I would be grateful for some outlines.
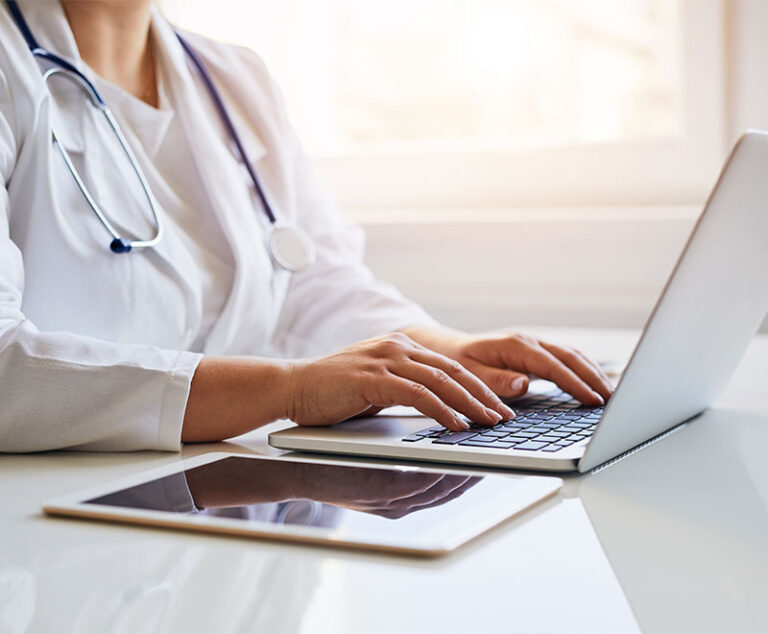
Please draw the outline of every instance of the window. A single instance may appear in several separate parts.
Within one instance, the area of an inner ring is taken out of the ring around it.
[[[549,204],[635,204],[697,202],[706,194],[722,158],[723,137],[721,5],[717,0],[374,0],[248,0],[179,0],[168,11],[175,23],[222,40],[245,44],[262,55],[283,89],[292,118],[312,156],[345,205],[356,207],[500,207]]]

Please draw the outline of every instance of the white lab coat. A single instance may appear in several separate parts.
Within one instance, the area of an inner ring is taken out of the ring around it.
[[[78,93],[52,104],[38,65],[4,6],[0,3],[0,444],[0,451],[34,451],[61,448],[100,450],[179,449],[181,425],[191,380],[201,355],[187,351],[201,324],[200,268],[171,226],[157,249],[115,256],[108,249],[109,237],[83,200],[49,137],[53,123],[99,201],[125,235],[152,236],[153,228],[148,208],[134,176],[113,166],[117,151],[112,136]],[[431,323],[429,316],[389,286],[375,281],[363,264],[360,231],[346,223],[318,186],[289,124],[277,90],[258,56],[246,50],[186,34],[213,76],[278,215],[310,232],[318,249],[318,262],[305,272],[292,275],[272,265],[263,237],[268,225],[249,182],[200,83],[167,21],[156,11],[152,22],[156,45],[172,67],[169,91],[191,144],[199,178],[222,227],[235,265],[232,290],[206,341],[204,355],[308,356],[412,324]],[[21,8],[40,44],[73,62],[88,75],[59,2],[22,1]]]

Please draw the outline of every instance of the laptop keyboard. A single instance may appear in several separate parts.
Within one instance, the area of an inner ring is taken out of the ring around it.
[[[445,445],[452,445],[499,449],[510,449],[553,453],[590,438],[603,412],[603,407],[594,408],[585,407],[560,390],[555,390],[542,394],[535,394],[516,400],[512,405],[517,415],[514,419],[489,427],[472,424],[469,430],[454,432],[439,425],[427,428],[402,438],[404,442]]]

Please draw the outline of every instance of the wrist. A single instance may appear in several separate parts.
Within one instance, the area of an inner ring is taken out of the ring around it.
[[[208,357],[201,361],[193,377],[187,401],[182,428],[182,442],[208,442],[233,437],[288,416],[291,391],[292,363],[288,361],[242,357]]]
[[[293,360],[285,360],[276,364],[274,389],[275,401],[277,408],[276,420],[283,419],[288,419],[293,420],[296,409],[296,396],[300,362]]]

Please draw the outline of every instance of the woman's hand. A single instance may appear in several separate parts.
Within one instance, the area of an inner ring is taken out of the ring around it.
[[[483,381],[499,396],[511,398],[523,395],[528,390],[528,375],[534,375],[551,381],[586,405],[595,406],[602,405],[612,394],[614,387],[599,366],[577,350],[569,347],[550,343],[527,335],[513,333],[507,334],[470,335],[445,328],[413,327],[402,331],[418,342],[458,362]]]
[[[418,511],[442,505],[460,496],[483,479],[482,477],[443,473],[405,472],[400,471],[334,467],[301,465],[305,470],[302,480],[306,483],[297,498],[316,500],[336,506],[380,516],[389,519],[397,519]]]
[[[317,464],[288,461],[235,458],[210,463],[185,472],[186,481],[197,509],[226,508],[295,500],[311,500],[394,519],[405,516],[413,512],[444,504],[457,498],[484,478],[454,474],[347,467],[330,464]]]
[[[360,415],[371,415],[390,405],[410,405],[451,430],[463,430],[469,427],[455,412],[459,412],[478,424],[491,425],[514,416],[514,412],[497,397],[518,397],[528,390],[528,374],[551,380],[587,405],[600,405],[610,396],[614,388],[599,367],[576,350],[518,334],[504,334],[473,336],[443,328],[415,327],[400,333],[362,342],[320,359],[293,361],[227,357],[202,359],[192,381],[183,423],[182,438],[183,442],[208,442],[233,437],[281,418],[289,418],[302,425],[329,425]]]
[[[499,399],[488,386],[460,363],[417,343],[403,333],[394,334],[361,342],[326,357],[292,362],[290,376],[286,386],[286,416],[301,425],[327,425],[360,415],[371,415],[388,406],[397,405],[412,406],[451,430],[465,430],[469,425],[455,414],[454,409],[478,424],[492,425],[514,416],[514,412]]]

